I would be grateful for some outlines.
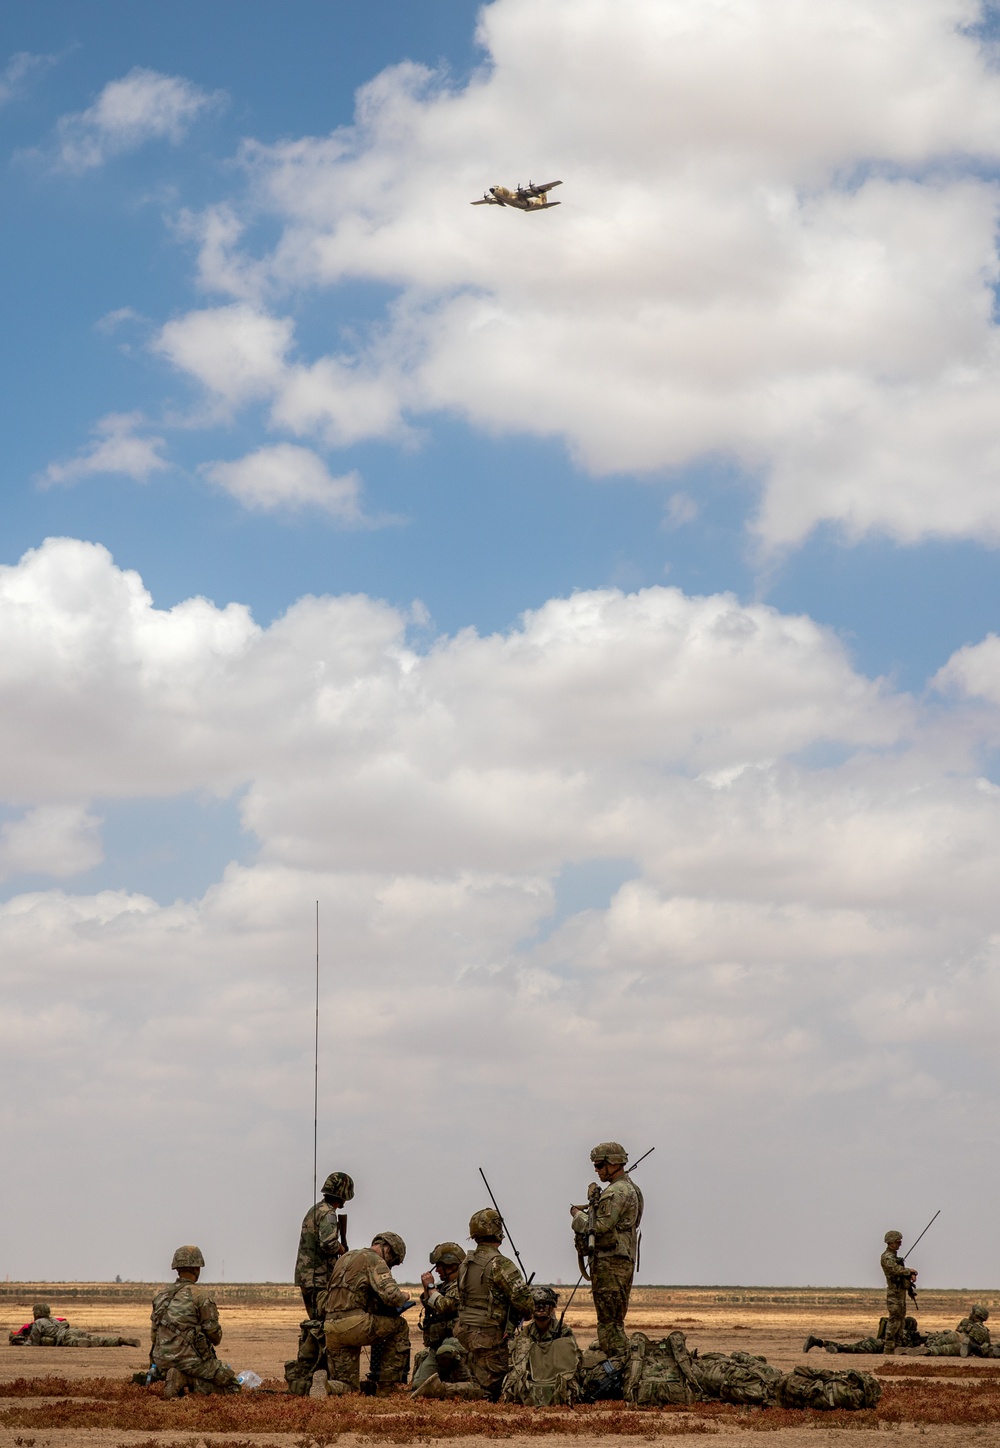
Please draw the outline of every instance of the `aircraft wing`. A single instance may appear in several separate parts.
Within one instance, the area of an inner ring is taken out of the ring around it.
[[[561,203],[557,201],[546,201],[542,205],[526,208],[530,212],[536,212],[545,209],[549,209],[560,205]]]
[[[550,183],[546,183],[541,185],[533,185],[532,190],[538,194],[545,193],[557,186],[562,184],[561,180],[557,180]]]
[[[479,205],[488,204],[488,205],[499,204],[490,198],[483,198],[469,203],[475,206]]]

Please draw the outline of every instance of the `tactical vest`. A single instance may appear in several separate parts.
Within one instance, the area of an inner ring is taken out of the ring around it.
[[[493,1252],[484,1260],[479,1258],[479,1247],[475,1252],[464,1260],[459,1268],[458,1285],[460,1308],[458,1321],[461,1326],[478,1328],[498,1326],[502,1327],[506,1320],[506,1308],[496,1300],[490,1289],[490,1266],[498,1252]]]
[[[369,1300],[371,1296],[364,1254],[374,1255],[370,1249],[355,1249],[342,1256],[336,1265],[327,1291],[326,1306],[326,1317],[336,1317],[349,1312],[370,1312]]]
[[[580,1398],[577,1377],[581,1354],[573,1336],[563,1336],[544,1343],[533,1343],[527,1355],[527,1378],[524,1395],[520,1400],[528,1406],[541,1407],[572,1404]]]

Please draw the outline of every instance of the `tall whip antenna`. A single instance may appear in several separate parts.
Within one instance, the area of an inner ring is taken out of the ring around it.
[[[315,903],[315,1012],[314,1035],[314,1111],[313,1134],[313,1202],[317,1201],[318,1165],[318,1068],[319,1046],[319,992],[320,988],[319,941],[319,904],[318,899]]]

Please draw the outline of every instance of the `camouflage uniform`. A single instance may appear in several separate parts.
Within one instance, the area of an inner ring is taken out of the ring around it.
[[[102,1347],[139,1346],[139,1340],[118,1335],[90,1334],[80,1329],[73,1329],[65,1319],[52,1319],[48,1304],[37,1304],[33,1310],[35,1317],[29,1332],[19,1340],[29,1345],[67,1347]]]
[[[512,1326],[534,1309],[534,1299],[516,1265],[500,1253],[495,1240],[480,1240],[484,1238],[502,1240],[502,1224],[498,1213],[490,1208],[474,1214],[470,1222],[470,1235],[477,1239],[476,1250],[461,1264],[458,1281],[460,1308],[455,1335],[469,1353],[469,1365],[475,1381],[494,1402],[498,1399],[509,1365],[508,1337]]]
[[[468,1366],[466,1350],[455,1337],[447,1337],[438,1343],[436,1347],[427,1349],[418,1356],[411,1386],[414,1396],[425,1396],[435,1398],[461,1397],[466,1398],[482,1398],[486,1396],[474,1381]]]
[[[629,1349],[624,1328],[637,1256],[638,1232],[644,1205],[641,1192],[626,1173],[604,1186],[597,1199],[595,1232],[596,1252],[590,1263],[592,1293],[598,1321],[598,1338],[601,1348],[611,1357],[624,1357]],[[624,1164],[628,1156],[617,1142],[601,1144],[592,1151],[591,1159],[597,1161],[615,1156]],[[578,1244],[585,1243],[589,1232],[589,1211],[580,1210],[573,1217],[572,1225]]]
[[[976,1305],[972,1308],[968,1317],[961,1320],[955,1330],[930,1334],[925,1341],[925,1346],[913,1355],[930,1356],[972,1356],[991,1357],[1000,1355],[1000,1351],[992,1346],[989,1329],[984,1324],[989,1315],[987,1308]]]
[[[344,1172],[334,1172],[329,1175],[323,1185],[324,1198],[307,1211],[302,1223],[293,1279],[301,1292],[308,1317],[301,1323],[297,1357],[285,1363],[285,1377],[290,1393],[308,1396],[315,1371],[326,1366],[324,1330],[324,1312],[327,1289],[333,1267],[346,1249],[342,1240],[338,1209],[327,1197],[343,1202],[354,1199],[354,1181]]]
[[[884,1343],[884,1353],[889,1354],[895,1353],[897,1341],[902,1339],[906,1312],[907,1290],[913,1279],[913,1274],[897,1256],[897,1249],[902,1239],[900,1233],[888,1232],[885,1237],[886,1249],[881,1256],[880,1262],[886,1280],[887,1324]]]
[[[327,1291],[325,1331],[328,1368],[331,1381],[341,1383],[350,1391],[360,1391],[360,1351],[362,1346],[371,1346],[371,1378],[377,1388],[391,1389],[395,1384],[405,1383],[409,1372],[410,1349],[407,1323],[399,1310],[411,1301],[393,1279],[388,1263],[370,1247],[347,1252],[334,1266]],[[403,1249],[394,1253],[397,1263],[403,1260],[405,1245],[393,1233],[376,1236],[376,1244],[390,1237]]]
[[[222,1336],[217,1306],[208,1288],[180,1278],[173,1284],[161,1288],[153,1299],[151,1319],[152,1329],[151,1361],[166,1379],[168,1396],[177,1396],[186,1388],[200,1394],[240,1390],[232,1368],[218,1359],[214,1350]],[[173,1260],[176,1267],[188,1265],[188,1254],[195,1252],[203,1264],[200,1252],[193,1248],[180,1249]]]
[[[436,1372],[443,1381],[457,1382],[471,1380],[471,1375],[465,1363],[465,1351],[452,1335],[460,1308],[458,1282],[456,1277],[426,1289],[421,1293],[422,1313],[420,1323],[424,1347],[416,1362],[412,1384],[414,1389]],[[456,1244],[443,1244],[455,1248],[455,1255],[460,1264],[466,1253]],[[449,1346],[440,1365],[437,1359],[437,1351],[447,1342]],[[435,1261],[436,1248],[431,1255],[431,1262]],[[459,1356],[455,1355],[455,1348],[459,1349]]]
[[[534,1321],[527,1323],[516,1334],[511,1345],[510,1358],[511,1365],[503,1384],[501,1400],[505,1402],[528,1403],[530,1399],[531,1385],[531,1348],[537,1345],[547,1345],[562,1339],[570,1339],[576,1351],[577,1361],[577,1370],[572,1389],[567,1401],[576,1401],[580,1393],[580,1355],[573,1331],[553,1317],[550,1327],[540,1332]]]

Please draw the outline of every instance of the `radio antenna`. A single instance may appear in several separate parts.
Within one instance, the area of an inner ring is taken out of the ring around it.
[[[314,1032],[314,1110],[313,1133],[313,1165],[312,1180],[313,1192],[312,1199],[314,1203],[317,1199],[318,1169],[318,1070],[319,1048],[319,1011],[320,969],[319,942],[319,900],[315,904],[315,1009]]]

